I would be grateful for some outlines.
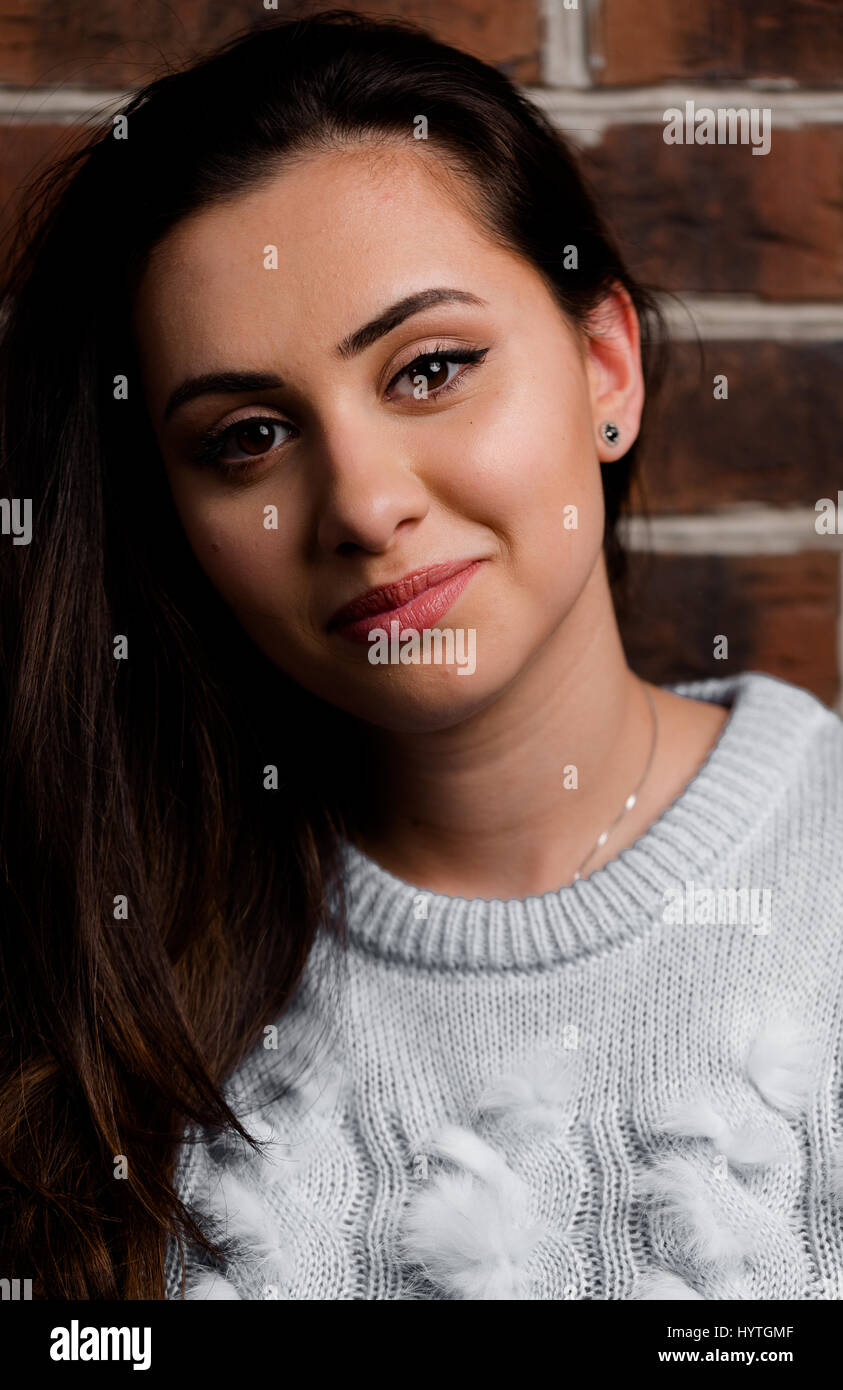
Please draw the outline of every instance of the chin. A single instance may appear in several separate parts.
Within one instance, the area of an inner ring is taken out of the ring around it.
[[[375,727],[397,733],[427,733],[458,726],[493,702],[507,681],[490,680],[489,672],[459,675],[456,668],[431,669],[399,667],[377,672],[379,679],[368,678],[365,688],[352,687],[347,680],[331,689],[327,686],[320,692],[322,698]]]

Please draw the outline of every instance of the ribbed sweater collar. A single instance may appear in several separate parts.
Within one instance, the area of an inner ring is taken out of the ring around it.
[[[349,945],[391,961],[426,969],[533,970],[569,962],[632,940],[662,915],[666,890],[686,880],[700,881],[736,853],[778,803],[792,780],[804,738],[815,721],[803,719],[807,705],[819,716],[828,711],[795,688],[761,673],[750,672],[732,677],[667,685],[675,693],[727,706],[731,713],[708,757],[681,794],[633,844],[587,878],[538,896],[507,900],[448,896],[399,879],[348,842],[344,842]]]

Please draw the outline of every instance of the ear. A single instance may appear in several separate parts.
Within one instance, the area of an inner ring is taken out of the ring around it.
[[[586,368],[589,381],[592,415],[598,455],[601,462],[622,458],[637,437],[644,400],[644,386],[640,352],[640,329],[637,315],[627,290],[618,283],[610,292],[594,312],[589,321],[585,349]],[[605,421],[613,421],[621,432],[616,446],[608,445],[600,433],[600,425]]]

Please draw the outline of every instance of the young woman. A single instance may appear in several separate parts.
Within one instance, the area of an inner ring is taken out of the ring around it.
[[[7,288],[1,364],[3,494],[31,512],[31,541],[2,537],[3,749],[2,851],[4,1260],[43,1298],[831,1298],[843,1295],[840,1182],[842,722],[806,692],[755,672],[662,690],[631,672],[618,635],[611,590],[620,568],[614,527],[629,486],[659,323],[652,299],[627,273],[563,140],[499,72],[410,28],[334,14],[254,31],[193,68],[145,87],[107,131],[48,177],[31,204]]]

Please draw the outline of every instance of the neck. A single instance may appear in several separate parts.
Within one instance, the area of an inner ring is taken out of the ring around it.
[[[379,730],[370,734],[370,765],[378,770],[370,801],[355,835],[359,847],[397,876],[450,895],[517,897],[543,893],[569,882],[602,831],[610,824],[639,780],[646,765],[652,738],[652,717],[645,689],[626,664],[603,566],[598,565],[567,619],[494,703],[451,728],[411,734]],[[570,768],[576,767],[576,788],[565,786],[573,780]],[[597,855],[589,864],[589,873],[601,862]],[[610,842],[602,859],[616,851]]]

